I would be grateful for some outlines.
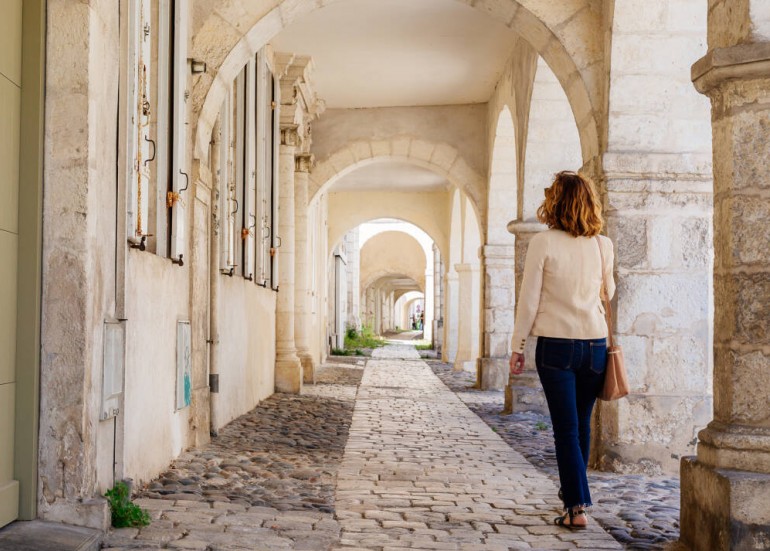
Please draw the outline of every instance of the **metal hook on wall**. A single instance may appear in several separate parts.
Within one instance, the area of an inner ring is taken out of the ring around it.
[[[189,186],[189,178],[188,174],[184,172],[180,169],[179,174],[183,175],[185,178],[185,182],[186,180],[185,186],[179,190],[179,194],[187,190]]]
[[[235,202],[235,210],[230,213],[231,216],[233,216],[238,212],[239,208],[239,204],[238,200],[234,198],[235,199],[231,199]]]
[[[149,163],[154,161],[156,157],[156,142],[148,137],[147,135],[144,135],[144,140],[152,145],[153,148],[151,157],[147,159],[144,161],[144,165],[147,165]]]

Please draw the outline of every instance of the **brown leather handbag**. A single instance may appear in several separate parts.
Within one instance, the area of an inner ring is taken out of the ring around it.
[[[619,399],[629,394],[630,389],[621,346],[614,344],[612,318],[612,311],[606,285],[603,255],[599,238],[597,235],[595,238],[600,251],[602,279],[601,295],[605,309],[605,316],[608,329],[607,364],[604,384],[597,397],[604,401],[611,401]]]

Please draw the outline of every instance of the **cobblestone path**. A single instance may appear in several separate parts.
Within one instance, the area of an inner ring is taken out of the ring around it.
[[[341,528],[340,546],[344,549],[474,549],[495,550],[524,549],[621,549],[620,545],[595,524],[581,533],[553,526],[552,521],[561,505],[553,482],[514,451],[440,381],[412,347],[402,345],[376,350],[366,369],[359,392],[344,458],[339,472],[335,507]]]
[[[541,549],[623,549],[597,525],[578,533],[551,524],[560,506],[554,483],[517,453],[440,381],[411,345],[396,345],[375,351],[365,368],[357,363],[340,363],[319,369],[319,384],[307,387],[301,396],[276,395],[229,425],[208,447],[183,454],[163,476],[140,489],[139,505],[149,510],[153,521],[147,528],[112,530],[103,547],[117,550],[181,549],[215,551],[290,549],[314,551],[366,549],[382,551],[400,549],[480,550]]]
[[[629,551],[676,549],[679,536],[680,487],[678,476],[649,476],[638,474],[621,474],[589,471],[589,479],[595,504],[590,514]],[[470,387],[475,383],[475,376],[470,373],[453,371],[451,365],[438,362],[430,362],[433,372],[475,413],[482,419],[514,449],[521,453],[533,465],[557,482],[558,476],[550,419],[545,415],[529,412],[500,415],[504,401],[504,393],[497,391],[482,391]]]
[[[278,394],[271,396],[252,411],[232,422],[207,447],[183,454],[156,480],[139,489],[136,503],[150,512],[152,523],[147,528],[112,530],[102,547],[114,550],[178,549],[215,551],[291,549],[317,551],[334,547],[339,539],[339,525],[333,514],[334,488],[350,425],[357,388],[363,373],[363,365],[330,364],[319,368],[318,384],[306,387],[301,396]]]

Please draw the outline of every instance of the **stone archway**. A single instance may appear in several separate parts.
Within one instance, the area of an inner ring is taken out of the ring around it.
[[[573,113],[580,129],[583,158],[586,162],[600,153],[599,118],[596,113],[602,111],[605,93],[602,76],[604,71],[603,32],[596,31],[603,28],[602,14],[591,7],[591,0],[574,0],[548,4],[535,0],[487,0],[483,1],[457,0],[470,5],[513,29],[532,45],[553,69],[569,98]],[[193,109],[198,115],[193,155],[206,164],[212,130],[229,84],[243,65],[276,34],[301,17],[336,0],[209,0],[195,5],[202,24],[194,29],[192,57],[206,62],[209,72],[198,77],[192,91]]]
[[[483,207],[486,196],[486,184],[482,175],[472,168],[461,153],[452,145],[445,143],[435,143],[409,136],[394,136],[387,140],[350,142],[319,162],[310,176],[308,197],[312,200],[327,190],[339,179],[357,169],[371,163],[391,161],[403,161],[430,170],[446,178],[449,182],[468,196],[479,219],[483,223],[486,219]]]

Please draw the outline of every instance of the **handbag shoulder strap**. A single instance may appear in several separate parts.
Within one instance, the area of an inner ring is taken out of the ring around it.
[[[602,283],[600,295],[605,307],[605,317],[608,329],[608,346],[610,347],[614,346],[612,318],[612,309],[607,290],[604,263],[604,258],[600,240],[598,234],[595,238],[599,251],[601,263],[600,267],[602,276]]]

